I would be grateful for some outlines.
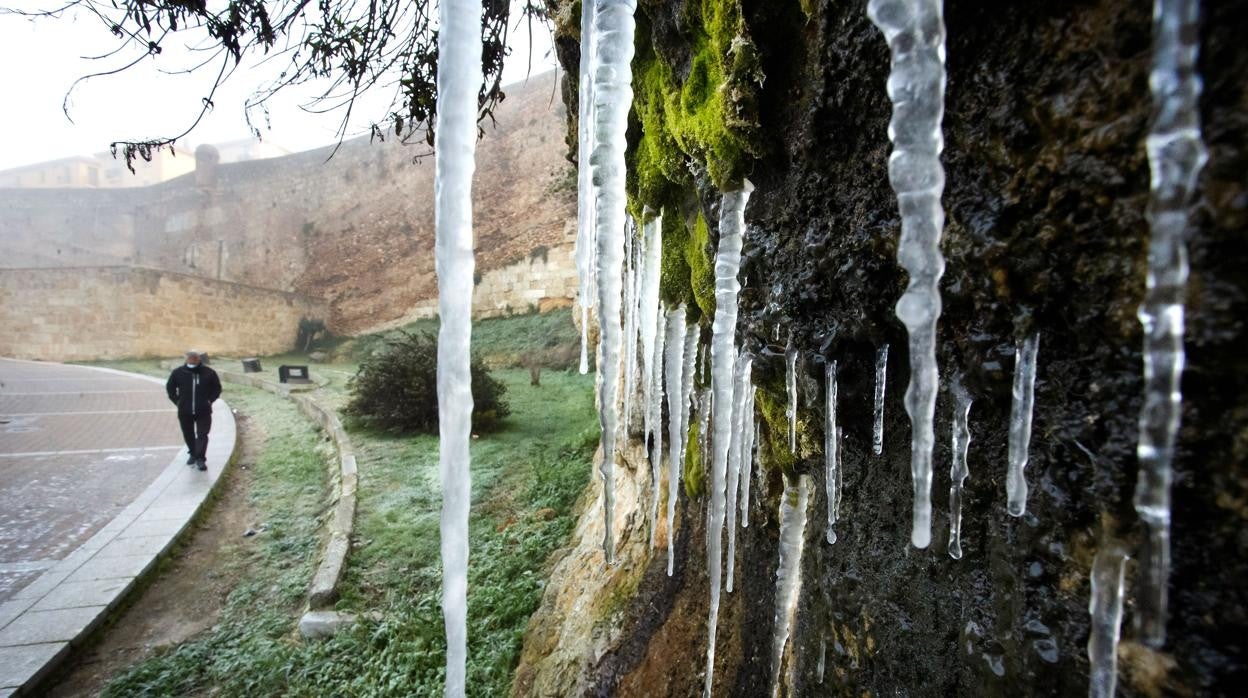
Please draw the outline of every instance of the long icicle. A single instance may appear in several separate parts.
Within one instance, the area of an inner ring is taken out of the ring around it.
[[[914,498],[911,542],[917,548],[927,548],[931,538],[931,487],[935,405],[939,379],[936,357],[936,329],[941,310],[939,283],[945,264],[939,248],[945,217],[941,202],[945,176],[939,157],[944,145],[941,124],[944,109],[945,71],[945,33],[941,0],[869,0],[868,17],[883,32],[891,50],[891,72],[886,86],[894,108],[888,131],[895,148],[889,158],[889,181],[897,194],[902,221],[898,260],[909,276],[908,287],[896,305],[896,315],[905,325],[909,334],[910,380],[904,401],[912,426],[911,466]]]
[[[1032,334],[1019,344],[1015,353],[1015,367],[1012,389],[1012,402],[1009,428],[1007,486],[1007,510],[1010,515],[1017,517],[1025,514],[1028,489],[1025,477],[1025,469],[1028,462],[1034,404],[1034,386],[1039,338],[1039,334]]]
[[[837,403],[837,361],[829,360],[825,367],[825,489],[827,501],[827,518],[826,539],[829,544],[836,544],[837,536],[834,527],[837,521],[839,496],[838,487],[840,478],[839,471],[839,432],[836,413]]]
[[[437,71],[437,120],[435,143],[435,250],[440,322],[438,341],[437,385],[439,412],[439,470],[443,493],[441,517],[442,604],[447,642],[445,695],[454,698],[466,695],[468,522],[471,492],[470,439],[473,404],[470,369],[471,321],[474,269],[472,214],[472,180],[475,167],[478,94],[483,82],[480,27],[482,4],[473,0],[443,0],[439,5],[440,32]]]
[[[960,536],[961,526],[961,507],[964,483],[969,475],[967,458],[970,440],[969,423],[969,412],[972,402],[970,395],[961,384],[960,378],[955,377],[952,386],[954,402],[951,443],[952,455],[950,497],[950,533],[947,549],[950,556],[955,559],[961,559],[962,553]]]
[[[1123,608],[1123,582],[1126,557],[1125,551],[1119,544],[1112,542],[1095,555],[1090,577],[1091,591],[1089,603],[1090,627],[1087,650],[1090,665],[1089,684],[1089,698],[1114,698],[1117,678],[1117,653]]]
[[[614,469],[620,376],[621,312],[621,283],[623,271],[623,235],[625,228],[625,162],[627,115],[632,102],[631,63],[634,52],[635,0],[600,0],[594,19],[596,54],[594,60],[595,145],[592,158],[593,175],[598,188],[594,214],[597,245],[597,280],[600,338],[598,345],[598,392],[603,458],[601,469],[604,486],[604,558],[608,564],[614,564]]]
[[[772,691],[773,698],[780,698],[782,682],[781,671],[785,651],[791,636],[802,585],[801,562],[804,545],[804,533],[807,522],[807,509],[809,498],[809,475],[799,475],[795,484],[785,477],[785,489],[781,500],[778,517],[780,522],[779,560],[776,577],[775,616],[773,623],[772,654],[772,668],[773,672]],[[790,666],[790,675],[795,667]]]
[[[728,536],[727,563],[725,586],[727,592],[733,592],[735,562],[737,506],[740,480],[748,446],[747,427],[753,421],[749,398],[752,391],[752,356],[742,353],[738,358],[733,401],[733,425],[727,474],[726,527]]]
[[[640,272],[641,243],[636,236],[631,216],[624,239],[624,263],[623,280],[624,326],[623,346],[624,358],[623,426],[623,436],[626,440],[632,424],[632,409],[636,394],[637,358],[637,308],[637,289]]]
[[[594,53],[593,31],[592,27],[596,0],[582,0],[581,33],[578,86],[578,231],[575,249],[575,259],[579,281],[578,301],[581,309],[581,338],[579,372],[583,375],[588,372],[588,353],[590,312],[593,305],[594,286],[593,273],[595,251],[593,207],[595,200],[590,160],[593,147],[593,136],[592,57]]]
[[[684,367],[682,371],[681,396],[682,411],[680,416],[681,420],[682,448],[680,457],[683,465],[686,454],[688,443],[688,434],[691,422],[691,414],[697,367],[697,360],[699,352],[700,328],[696,323],[686,329],[684,354]]]
[[[796,365],[798,357],[798,351],[794,345],[792,336],[790,336],[785,353],[787,403],[786,408],[786,414],[788,422],[788,436],[790,452],[796,454],[797,448],[796,430],[797,418],[797,405],[798,399],[796,373]]]
[[[883,449],[885,396],[889,346],[886,342],[877,351],[875,374],[873,414],[873,453],[881,456]]]
[[[711,476],[711,507],[708,531],[708,563],[711,597],[708,628],[707,668],[704,686],[704,698],[710,698],[713,680],[717,622],[722,572],[722,533],[725,511],[726,491],[726,471],[732,426],[737,298],[740,288],[738,277],[744,225],[744,209],[754,186],[746,179],[741,190],[724,192],[720,209],[719,240],[715,266],[715,293],[716,301],[711,348],[712,376],[712,414],[713,418]]]
[[[1151,231],[1145,299],[1137,314],[1144,328],[1144,405],[1139,418],[1139,472],[1133,506],[1148,528],[1149,536],[1141,550],[1138,626],[1143,642],[1154,647],[1164,646],[1170,560],[1170,492],[1176,435],[1181,416],[1181,377],[1184,366],[1184,307],[1189,270],[1185,238],[1189,203],[1208,155],[1200,137],[1199,106],[1202,84],[1197,69],[1199,0],[1156,0],[1154,7],[1154,58],[1150,81],[1153,97],[1153,124],[1146,142],[1152,176],[1148,214]]]
[[[688,331],[686,323],[686,307],[682,304],[668,313],[666,331],[664,368],[667,387],[669,450],[667,481],[667,549],[668,558],[667,573],[670,578],[674,570],[674,521],[683,461],[684,441],[687,437],[687,432],[682,432],[683,425],[687,422],[688,408],[684,386],[686,378],[684,374],[685,366],[686,339]]]
[[[648,421],[652,432],[650,457],[652,480],[652,490],[650,520],[650,543],[652,550],[656,545],[659,503],[661,492],[663,441],[662,427],[663,375],[662,371],[666,332],[659,331],[653,342],[653,371],[648,388]],[[655,320],[661,330],[665,329],[667,318],[667,311],[660,307]]]
[[[740,485],[740,512],[742,528],[748,528],[751,484],[754,461],[756,456],[755,451],[759,433],[759,425],[757,420],[754,416],[757,390],[751,384],[748,388],[748,400],[746,410],[746,415],[750,421],[744,425],[747,435],[747,441],[742,456],[742,469]]]

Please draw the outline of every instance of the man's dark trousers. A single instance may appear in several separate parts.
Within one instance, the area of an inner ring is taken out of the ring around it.
[[[206,411],[196,415],[179,411],[178,416],[184,440],[192,457],[198,460],[205,459],[208,442],[208,436],[211,428],[212,418],[211,412]]]

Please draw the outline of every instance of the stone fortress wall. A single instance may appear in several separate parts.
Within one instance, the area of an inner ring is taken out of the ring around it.
[[[210,148],[197,151],[195,172],[153,186],[123,189],[0,189],[0,277],[7,292],[25,294],[27,314],[61,296],[50,295],[44,303],[29,294],[67,283],[64,268],[136,267],[211,280],[217,289],[232,284],[325,300],[321,316],[337,334],[357,334],[437,314],[433,219],[433,157],[420,134],[408,146],[397,142],[371,143],[365,138],[285,157],[218,165]],[[490,316],[570,305],[577,293],[572,251],[575,235],[575,175],[563,156],[563,106],[549,97],[553,75],[547,73],[509,91],[495,128],[488,125],[478,149],[478,169],[474,188],[478,283],[475,315]],[[130,293],[135,286],[115,273],[84,272],[84,285],[119,283],[114,293]],[[12,315],[3,315],[0,334],[11,334]],[[37,269],[50,269],[47,283],[36,281]]]
[[[191,347],[219,354],[260,354],[284,352],[294,344],[300,317],[325,317],[325,301],[297,294],[151,269],[126,266],[105,266],[55,269],[9,269],[0,274],[0,355],[16,358],[65,361],[161,356],[175,357]]]

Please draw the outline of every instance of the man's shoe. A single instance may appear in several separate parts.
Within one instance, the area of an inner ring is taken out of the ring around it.
[[[195,465],[197,464],[197,460],[195,456],[193,455],[189,455],[187,460],[186,463],[188,465]]]
[[[207,471],[206,459],[201,458],[197,462],[197,469],[200,471]]]

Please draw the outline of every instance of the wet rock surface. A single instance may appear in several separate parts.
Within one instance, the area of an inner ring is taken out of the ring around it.
[[[715,694],[754,695],[769,691],[781,468],[814,477],[801,598],[787,660],[794,670],[790,694],[1079,694],[1087,691],[1088,573],[1100,542],[1111,536],[1137,547],[1143,532],[1131,504],[1136,477],[1136,424],[1142,400],[1142,333],[1135,312],[1144,292],[1149,171],[1143,144],[1150,117],[1151,14],[1147,2],[978,3],[947,1],[948,83],[945,120],[945,272],[937,355],[944,387],[956,372],[971,393],[969,470],[962,510],[962,560],[946,554],[952,396],[945,388],[938,399],[932,546],[911,548],[910,426],[902,405],[908,374],[905,330],[893,313],[906,279],[895,261],[900,219],[887,176],[888,48],[859,3],[741,3],[766,79],[758,99],[762,153],[746,174],[757,186],[748,208],[738,337],[755,353],[755,384],[783,405],[784,346],[790,334],[800,349],[799,455],[791,465],[766,453],[788,445],[783,424],[764,421],[762,486],[754,487],[750,529],[738,531],[738,587],[721,609]],[[1134,642],[1132,598],[1135,565],[1129,563],[1119,689],[1125,695],[1234,694],[1248,671],[1242,644],[1248,624],[1248,542],[1241,533],[1248,510],[1248,365],[1242,347],[1248,302],[1248,110],[1247,6],[1208,2],[1201,31],[1202,125],[1210,154],[1193,207],[1183,414],[1176,459],[1169,642],[1158,652]],[[669,582],[656,554],[623,618],[622,642],[597,665],[597,694],[691,695],[700,690],[706,645],[705,501],[680,504],[676,582]],[[1007,516],[1005,490],[1010,389],[1015,342],[1033,331],[1041,334],[1025,516]],[[836,545],[823,541],[822,366],[838,360],[843,500]],[[871,409],[876,347],[890,343],[884,455],[871,454]],[[641,4],[661,56],[678,56],[682,5]],[[710,186],[696,177],[699,204],[707,221],[717,221]],[[826,644],[826,671],[820,685],[816,667]]]

